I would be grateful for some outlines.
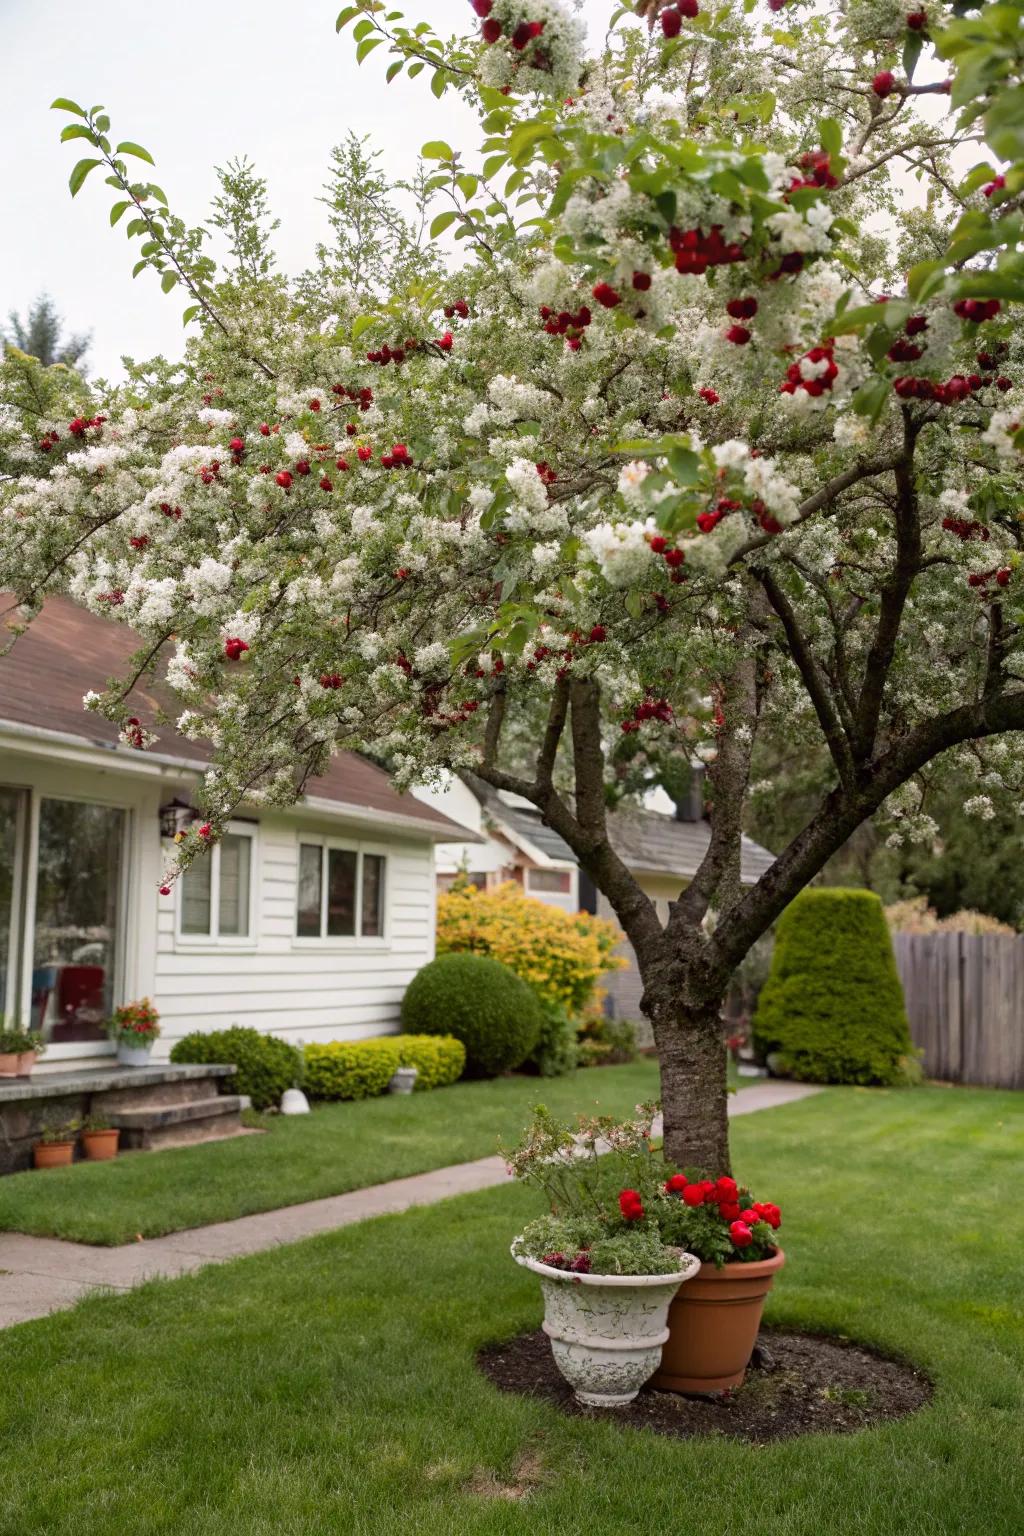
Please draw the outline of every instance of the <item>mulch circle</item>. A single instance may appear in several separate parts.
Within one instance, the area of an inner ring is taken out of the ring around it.
[[[501,1390],[546,1399],[563,1412],[684,1439],[717,1434],[759,1444],[807,1433],[851,1433],[914,1413],[930,1399],[934,1387],[926,1375],[915,1368],[844,1339],[765,1329],[761,1334],[742,1388],[706,1397],[691,1397],[645,1388],[629,1406],[608,1411],[580,1405],[554,1363],[549,1340],[541,1330],[481,1349],[477,1357],[478,1368]]]

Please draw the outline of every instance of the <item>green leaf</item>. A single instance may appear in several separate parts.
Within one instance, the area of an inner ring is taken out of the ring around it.
[[[430,238],[436,238],[452,225],[460,215],[455,211],[447,210],[435,217],[430,226]]]
[[[336,20],[336,32],[338,33],[356,16],[360,14],[361,6],[357,5],[348,5],[339,14]]]
[[[853,397],[853,407],[857,414],[869,417],[872,422],[876,422],[881,414],[891,387],[889,380],[881,375],[873,375],[858,390]]]
[[[429,141],[422,146],[420,153],[423,159],[433,160],[450,161],[454,159],[454,151],[446,141]]]
[[[374,25],[371,19],[365,17],[357,23],[353,30],[353,36],[356,42],[359,42],[374,32]]]
[[[98,139],[89,127],[83,124],[69,124],[61,131],[60,142],[66,142],[76,138],[84,138],[94,145],[98,145]]]
[[[928,260],[917,263],[907,274],[907,287],[909,295],[916,300],[923,302],[943,286],[945,279],[945,267],[943,262],[935,260]]]
[[[183,325],[187,325],[201,313],[202,307],[199,303],[190,306],[183,312],[182,321]]]
[[[635,620],[640,618],[643,610],[643,599],[641,595],[638,591],[631,589],[626,595],[624,600],[627,613]]]
[[[124,141],[117,146],[116,154],[120,155],[125,154],[131,155],[140,159],[154,166],[155,164],[150,153],[141,146],[129,141]]]
[[[431,82],[431,90],[435,97],[439,99],[443,96],[447,86],[449,77],[446,71],[436,69]]]
[[[176,284],[178,280],[177,274],[173,271],[166,271],[161,280],[161,288],[164,293],[168,293]]]
[[[61,110],[66,111],[83,118],[87,118],[87,113],[76,103],[68,98],[58,97],[51,104],[51,110]]]
[[[390,84],[402,70],[404,66],[404,60],[400,59],[393,62],[388,68],[386,72],[386,83]]]
[[[137,262],[133,268],[132,275],[133,279],[137,277],[142,270],[149,264],[148,258],[143,258]]]
[[[668,465],[677,484],[682,485],[693,485],[699,482],[699,460],[697,454],[690,449],[675,447],[667,455]]]
[[[110,225],[113,227],[117,223],[124,213],[132,204],[128,201],[121,201],[113,205],[110,212]]]
[[[837,119],[829,117],[821,120],[819,124],[819,137],[822,148],[831,156],[840,154],[843,143],[843,137],[841,124]]]
[[[921,32],[916,30],[908,30],[904,44],[902,56],[903,69],[908,81],[912,78],[914,70],[921,54],[924,40]]]
[[[102,163],[99,159],[81,159],[74,167],[69,178],[69,185],[72,197],[77,194],[91,170]]]
[[[384,37],[376,36],[364,38],[359,44],[356,50],[356,55],[357,63],[361,64],[368,55],[385,41]]]
[[[352,340],[356,341],[369,329],[376,323],[378,317],[374,315],[366,315],[364,314],[356,317],[352,325]]]
[[[418,60],[410,65],[407,71],[409,78],[413,79],[425,68],[423,60]]]

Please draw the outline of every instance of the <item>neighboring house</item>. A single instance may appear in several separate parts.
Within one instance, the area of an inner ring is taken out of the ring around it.
[[[542,820],[536,808],[522,797],[505,791],[494,790],[472,774],[450,778],[442,789],[416,788],[411,793],[478,836],[476,842],[441,844],[436,851],[438,888],[445,891],[461,873],[483,891],[513,880],[529,895],[575,914],[580,908],[578,864],[571,850]]]
[[[439,844],[436,853],[439,889],[447,889],[460,871],[481,889],[490,889],[506,880],[515,880],[530,895],[573,912],[583,910],[615,919],[610,904],[579,866],[570,848],[544,823],[536,807],[517,795],[494,790],[469,773],[439,789],[412,792],[482,839],[475,844]],[[647,809],[622,809],[608,818],[612,845],[653,901],[662,923],[668,919],[668,906],[695,875],[710,841],[710,827],[702,817],[700,783],[696,783],[688,806],[675,815]],[[626,969],[613,973],[605,980],[606,1008],[612,1016],[641,1021],[640,1000],[643,990],[632,946],[624,941],[619,951],[629,962]],[[773,862],[773,855],[744,836],[741,847],[741,880],[752,885]],[[641,1038],[650,1039],[645,1025]]]
[[[154,1056],[164,1058],[175,1040],[189,1031],[248,1024],[298,1042],[370,1036],[395,1026],[405,986],[435,951],[435,846],[460,830],[439,811],[393,789],[384,773],[358,756],[339,754],[293,809],[246,808],[207,857],[197,861],[166,897],[157,893],[175,829],[191,821],[190,797],[206,766],[201,749],[162,728],[153,751],[139,752],[118,744],[115,728],[82,706],[82,695],[122,669],[138,642],[129,630],[54,598],[0,664],[0,1007],[11,1018],[29,1021],[50,1043],[43,1067],[86,1066],[112,1052],[101,1025],[115,1004],[148,995],[160,1010],[163,1032]],[[144,725],[153,720],[154,697],[136,691],[131,704]]]

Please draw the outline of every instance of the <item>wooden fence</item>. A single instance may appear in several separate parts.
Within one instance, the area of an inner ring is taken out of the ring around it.
[[[896,934],[892,935],[897,964],[902,980],[913,1041],[924,1051],[923,1066],[927,1076],[953,1082],[1009,1088],[1024,1088],[1024,937],[1004,935],[974,936],[960,933]]]

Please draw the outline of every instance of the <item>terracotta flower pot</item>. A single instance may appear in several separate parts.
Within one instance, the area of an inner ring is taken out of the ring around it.
[[[73,1159],[74,1141],[38,1143],[32,1148],[35,1169],[43,1169],[70,1165]]]
[[[0,1078],[12,1078],[18,1076],[18,1067],[19,1057],[17,1053],[5,1053],[0,1054]]]
[[[17,1075],[20,1077],[30,1077],[37,1060],[37,1054],[35,1050],[29,1050],[19,1054],[17,1058]]]
[[[650,1383],[658,1389],[682,1393],[710,1393],[741,1386],[757,1337],[766,1297],[786,1257],[780,1248],[770,1259],[746,1263],[728,1263],[719,1269],[712,1264],[703,1264],[697,1276],[680,1289],[669,1308],[669,1337],[663,1348],[661,1366]]]
[[[86,1159],[94,1161],[109,1160],[117,1155],[119,1136],[119,1129],[112,1129],[88,1131],[83,1133],[82,1138]]]

